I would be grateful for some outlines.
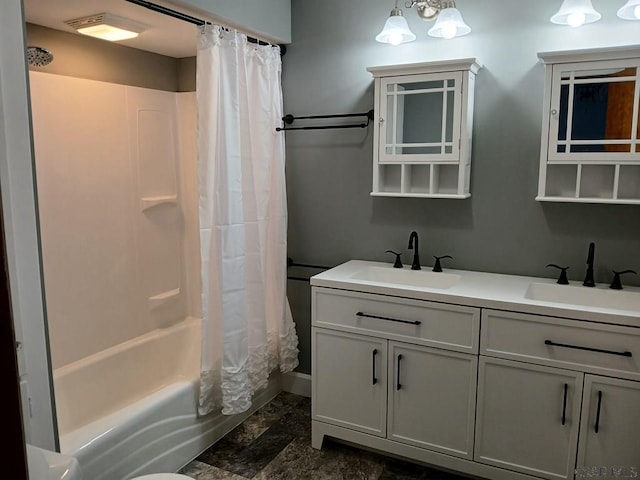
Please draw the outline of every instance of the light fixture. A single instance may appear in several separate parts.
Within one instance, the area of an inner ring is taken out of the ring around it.
[[[450,39],[459,36],[465,35],[470,33],[471,29],[464,21],[460,12],[455,6],[455,2],[444,2],[450,4],[443,8],[440,12],[433,27],[428,31],[428,35],[435,37],[441,37],[446,39]]]
[[[618,10],[617,14],[619,18],[627,20],[640,20],[640,0],[628,0],[626,4]]]
[[[551,17],[550,21],[555,24],[566,25],[573,27],[579,27],[584,24],[596,22],[601,19],[601,14],[594,9],[591,0],[564,0],[558,12]]]
[[[389,17],[386,21],[382,31],[375,37],[376,41],[383,43],[388,43],[392,45],[396,45],[413,41],[416,39],[416,35],[410,30],[406,20],[403,15],[402,9],[398,8],[398,0],[396,0],[395,7],[391,12]]]
[[[471,29],[464,21],[460,12],[456,7],[455,1],[449,0],[412,0],[405,5],[408,7],[416,7],[418,15],[424,20],[428,21],[436,19],[434,26],[429,29],[428,34],[433,37],[437,37],[449,39],[470,33]]]
[[[107,13],[101,13],[85,17],[66,21],[65,23],[79,32],[79,33],[110,41],[118,41],[136,37],[147,28],[144,24],[128,19],[120,17]]]

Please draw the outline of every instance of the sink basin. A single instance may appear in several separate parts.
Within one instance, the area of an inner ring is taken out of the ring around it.
[[[605,288],[592,288],[577,286],[537,283],[531,283],[527,289],[525,294],[525,298],[535,300],[592,307],[640,312],[640,292],[636,291],[622,291]]]
[[[350,276],[351,279],[372,282],[388,284],[395,284],[414,287],[445,289],[449,288],[456,284],[459,280],[460,276],[456,274],[418,270],[400,269],[371,266],[367,266],[358,271]]]

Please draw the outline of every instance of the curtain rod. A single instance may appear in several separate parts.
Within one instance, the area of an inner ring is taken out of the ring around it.
[[[193,24],[199,26],[201,26],[207,23],[206,21],[189,15],[145,0],[124,0],[126,1],[159,13]],[[260,45],[271,45],[271,44],[253,37],[247,36],[248,41]],[[286,52],[286,45],[279,45],[281,52],[282,57]]]

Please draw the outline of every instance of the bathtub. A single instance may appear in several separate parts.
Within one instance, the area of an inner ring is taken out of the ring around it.
[[[267,402],[281,390],[279,378],[273,378],[266,389],[254,396],[254,407],[244,414],[229,416],[214,413],[201,418],[196,414],[200,357],[200,319],[188,318],[174,326],[157,330],[57,369],[54,373],[55,396],[61,452],[78,459],[85,478],[92,480],[121,480],[148,473],[163,472],[175,472],[240,423],[255,410]]]

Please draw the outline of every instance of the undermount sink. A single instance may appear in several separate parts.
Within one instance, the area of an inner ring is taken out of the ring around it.
[[[527,289],[524,297],[533,300],[609,309],[624,310],[640,312],[640,292],[636,291],[622,291],[605,288],[592,288],[577,286],[537,283],[531,283]]]
[[[445,289],[450,288],[459,281],[460,276],[456,274],[418,270],[389,268],[373,266],[366,266],[356,272],[350,276],[351,279],[388,284],[395,284],[414,287]]]

